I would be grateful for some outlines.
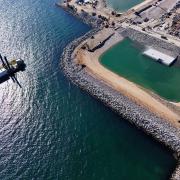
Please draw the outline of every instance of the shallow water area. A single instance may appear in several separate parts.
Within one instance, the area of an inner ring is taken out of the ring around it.
[[[142,0],[107,0],[107,4],[111,7],[117,11],[123,12],[142,2],[144,1]]]
[[[164,98],[176,102],[180,102],[180,93],[179,95],[180,89],[180,68],[175,66],[169,67],[159,63],[154,60],[143,55],[141,49],[136,47],[136,45],[133,41],[129,39],[125,39],[110,49],[101,56],[100,60],[103,65],[114,72],[143,87],[149,89]]]
[[[0,85],[0,155],[1,159],[0,164],[0,179],[63,179],[61,180],[103,179],[107,180],[112,179],[135,180],[152,180],[167,179],[175,168],[176,162],[171,152],[120,117],[111,111],[101,103],[70,83],[65,77],[59,66],[60,57],[66,45],[74,39],[89,31],[91,28],[84,24],[61,9],[55,6],[55,0],[46,0],[42,1],[38,0],[2,0],[0,3],[0,42],[0,52],[8,57],[8,59],[12,59],[20,57],[25,60],[27,67],[26,71],[18,74],[18,78],[23,88],[21,89],[10,80]]]

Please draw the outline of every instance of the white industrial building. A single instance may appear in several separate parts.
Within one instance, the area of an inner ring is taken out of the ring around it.
[[[168,66],[170,66],[177,58],[178,57],[173,57],[163,53],[154,49],[150,48],[146,50],[142,53],[145,55],[157,61],[158,62],[159,62]]]

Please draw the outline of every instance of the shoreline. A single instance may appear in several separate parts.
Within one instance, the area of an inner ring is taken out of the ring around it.
[[[180,133],[179,129],[175,127],[169,122],[164,120],[164,118],[158,116],[148,109],[144,108],[142,104],[137,103],[137,102],[132,100],[131,98],[120,91],[115,90],[115,88],[110,87],[108,81],[106,82],[102,79],[97,78],[97,74],[92,71],[93,69],[82,68],[82,65],[88,65],[83,62],[78,62],[76,53],[79,52],[78,46],[81,45],[91,37],[97,34],[103,28],[98,26],[97,19],[92,21],[91,16],[85,18],[82,16],[77,15],[73,12],[69,12],[71,13],[93,27],[96,27],[97,29],[93,29],[83,36],[75,40],[66,47],[61,58],[61,67],[65,73],[65,74],[74,84],[78,85],[81,89],[85,90],[90,94],[99,100],[101,100],[103,103],[121,116],[141,129],[147,134],[153,137],[160,142],[164,144],[176,153],[176,156],[179,157],[180,153],[180,143],[179,141],[180,137]],[[180,161],[178,160],[177,168],[176,169],[172,176],[172,179],[180,179]],[[132,33],[132,38],[137,39],[133,35]],[[95,62],[99,62],[97,59],[97,57]],[[126,35],[129,32],[125,32]],[[118,43],[119,41],[115,42]]]

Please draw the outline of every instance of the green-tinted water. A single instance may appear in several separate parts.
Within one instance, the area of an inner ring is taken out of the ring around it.
[[[138,4],[144,1],[142,0],[124,0],[126,1],[122,0],[107,0],[108,4],[114,9],[118,11],[125,11]]]
[[[112,48],[103,54],[101,58],[101,63],[109,69],[131,81],[136,83],[155,92],[164,98],[168,99],[168,100],[180,102],[180,68],[176,67],[168,67],[164,65],[160,64],[149,58],[144,56],[140,50],[134,46],[133,42],[129,39],[125,39],[120,43],[116,45]]]

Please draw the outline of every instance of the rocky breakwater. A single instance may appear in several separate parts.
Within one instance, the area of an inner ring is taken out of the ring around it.
[[[75,56],[74,52],[77,47],[86,40],[96,34],[101,28],[95,28],[83,36],[77,39],[72,42],[65,48],[63,53],[61,57],[61,67],[66,75],[74,84],[78,86],[82,89],[87,91],[90,94],[99,100],[100,100],[107,106],[117,113],[125,119],[127,119],[130,123],[134,124],[139,128],[149,135],[153,137],[160,142],[164,144],[174,152],[178,159],[180,155],[180,131],[176,128],[166,121],[158,117],[151,112],[146,109],[138,104],[137,104],[122,94],[116,91],[103,82],[96,78],[87,71],[85,66],[77,64],[75,61]],[[180,179],[180,165],[178,165],[176,169],[171,178],[171,179],[175,180]],[[94,27],[98,27],[97,23]]]
[[[89,25],[94,28],[101,27],[99,26],[103,25],[103,21],[105,21],[101,18],[103,17],[101,17],[96,16],[96,14],[90,14],[84,10],[82,9],[79,13],[76,7],[75,6],[64,3],[63,4],[61,3],[56,3],[57,6],[60,7],[69,13],[78,18],[85,23]]]

